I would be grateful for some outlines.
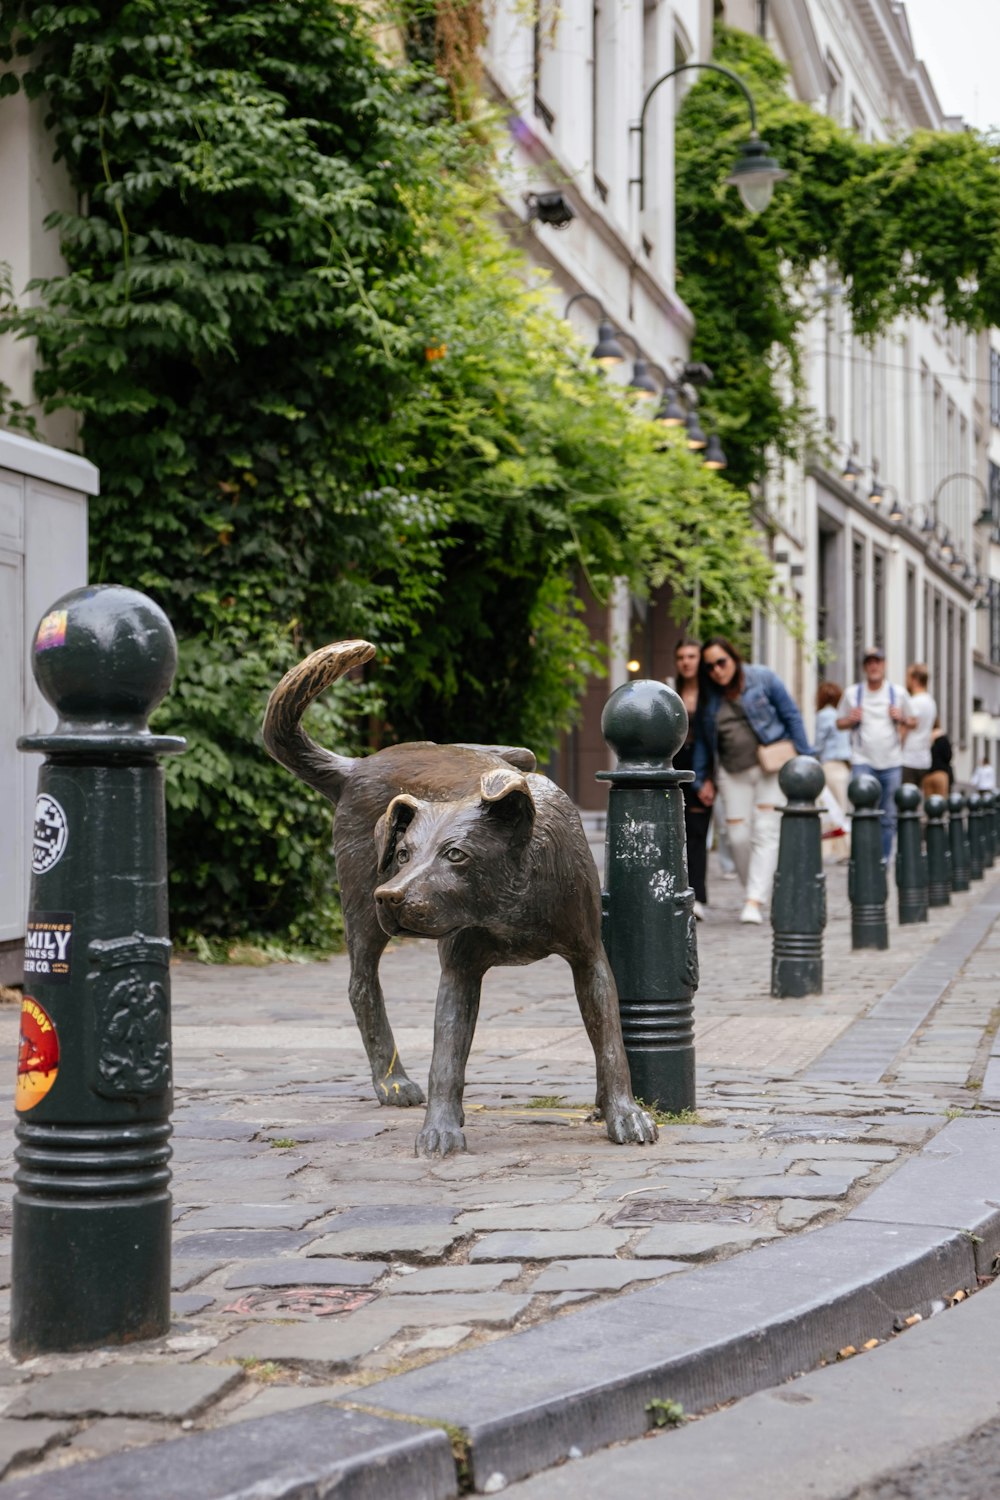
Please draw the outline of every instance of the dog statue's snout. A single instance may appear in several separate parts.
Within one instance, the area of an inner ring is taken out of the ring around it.
[[[374,899],[378,905],[391,909],[395,909],[402,906],[406,898],[406,892],[402,889],[393,887],[390,885],[377,888],[374,893]]]

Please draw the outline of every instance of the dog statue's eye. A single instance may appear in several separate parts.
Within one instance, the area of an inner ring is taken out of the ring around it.
[[[398,864],[404,864],[408,862],[410,857],[408,850],[402,846],[396,849],[396,859]]]
[[[460,849],[452,847],[444,851],[444,858],[449,862],[455,864],[462,864],[468,861],[468,855]]]

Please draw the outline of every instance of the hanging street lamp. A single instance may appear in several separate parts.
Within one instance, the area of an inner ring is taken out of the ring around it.
[[[652,98],[661,85],[681,73],[692,70],[709,70],[723,75],[736,84],[744,94],[749,109],[751,132],[749,139],[741,144],[737,160],[725,182],[736,187],[744,206],[752,213],[758,214],[766,210],[771,200],[775,183],[790,176],[769,153],[769,147],[759,138],[754,99],[743,79],[735,72],[718,64],[707,62],[689,62],[680,65],[659,77],[647,91],[642,104],[639,123],[630,127],[630,133],[639,135],[639,157],[638,176],[629,180],[631,185],[638,184],[640,212],[645,206],[645,132],[646,114]]]

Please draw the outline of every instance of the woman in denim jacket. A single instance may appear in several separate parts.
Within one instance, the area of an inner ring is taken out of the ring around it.
[[[715,769],[734,861],[746,892],[740,921],[761,924],[763,905],[769,900],[777,861],[782,799],[777,774],[764,772],[757,759],[758,747],[791,739],[798,754],[813,754],[799,711],[779,677],[767,667],[744,664],[738,650],[725,638],[713,637],[702,647],[702,664],[709,686],[694,755],[695,789],[707,806],[715,799]]]

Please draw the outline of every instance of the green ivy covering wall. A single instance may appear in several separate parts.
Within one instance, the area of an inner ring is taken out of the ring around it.
[[[689,92],[679,112],[676,135],[678,289],[696,317],[694,353],[714,369],[713,406],[734,481],[745,484],[764,476],[769,454],[799,452],[813,430],[801,398],[799,340],[804,323],[815,306],[815,277],[840,279],[857,334],[874,337],[903,314],[925,315],[939,302],[949,320],[975,329],[1000,324],[1000,146],[977,132],[917,132],[889,142],[865,142],[811,107],[788,98],[786,69],[762,40],[719,26],[712,58],[740,73],[755,97],[761,134],[791,178],[776,187],[772,205],[758,218],[747,213],[733,190],[722,185],[748,128],[746,103],[735,85],[706,72]]]
[[[748,499],[631,410],[527,284],[525,264],[496,230],[492,151],[454,119],[445,81],[378,48],[369,9],[336,0],[138,0],[68,5],[0,4],[0,91],[45,95],[54,142],[79,194],[79,212],[55,217],[68,273],[37,284],[33,300],[7,297],[0,333],[38,340],[38,401],[81,413],[84,449],[102,470],[102,494],[92,508],[92,577],[142,587],[166,607],[181,640],[180,673],[157,725],[187,735],[191,749],[170,764],[168,786],[173,918],[181,936],[259,934],[312,947],[330,941],[335,927],[328,808],[263,754],[258,729],[267,693],[291,662],[328,640],[361,634],[379,647],[367,682],[340,686],[314,711],[314,733],[350,753],[381,737],[527,741],[543,758],[568,723],[599,654],[582,627],[573,587],[584,575],[600,595],[619,574],[640,589],[670,582],[682,614],[697,579],[704,628],[739,628],[767,592],[768,567],[752,536]],[[6,399],[3,419],[25,426],[33,415]]]

